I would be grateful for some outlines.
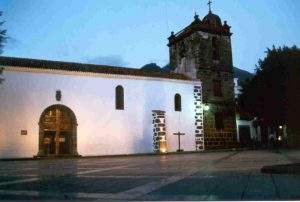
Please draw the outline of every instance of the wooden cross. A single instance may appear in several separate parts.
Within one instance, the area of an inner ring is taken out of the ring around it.
[[[207,4],[209,5],[209,12],[211,12],[211,6],[212,2],[213,1],[209,0]]]
[[[180,140],[180,136],[185,135],[185,133],[176,132],[178,133],[173,133],[173,135],[177,135],[178,137],[178,148],[177,152],[179,152],[183,151],[181,148]]]

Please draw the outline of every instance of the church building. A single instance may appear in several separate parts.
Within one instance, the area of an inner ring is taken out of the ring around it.
[[[161,153],[181,151],[201,151],[206,149],[233,148],[236,144],[236,135],[234,93],[233,72],[230,32],[230,28],[226,21],[222,24],[221,19],[210,11],[202,20],[195,14],[194,21],[180,32],[171,34],[169,38],[171,72],[157,72],[138,69],[66,62],[7,57],[0,57],[0,67],[4,69],[1,76],[3,80],[0,85],[0,158],[44,157],[55,156],[89,156],[149,153]]]

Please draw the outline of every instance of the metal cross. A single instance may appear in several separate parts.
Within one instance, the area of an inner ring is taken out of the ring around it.
[[[185,133],[176,132],[178,133],[173,133],[173,135],[177,135],[178,137],[178,148],[177,152],[179,152],[183,151],[181,148],[180,140],[180,136],[185,135]]]
[[[209,0],[207,4],[208,6],[209,4],[209,12],[211,12],[211,6],[212,2],[213,1]]]

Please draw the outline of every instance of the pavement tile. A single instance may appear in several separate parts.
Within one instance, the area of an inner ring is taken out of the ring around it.
[[[28,177],[23,176],[25,177],[19,176],[0,176],[0,183],[3,182],[11,181],[18,180],[27,179]]]
[[[233,175],[224,176],[220,175],[216,175],[212,176],[208,175],[198,179],[196,178],[187,178],[177,182],[164,187],[149,194],[150,195],[159,195],[163,196],[174,195],[180,195],[181,197],[190,195],[199,200],[240,200],[245,185],[247,181],[247,175],[239,175],[241,176]]]
[[[280,194],[280,198],[284,200],[300,200],[300,175],[285,175],[275,174],[277,175],[273,175],[274,179],[275,182],[278,188]]]
[[[89,193],[116,193],[125,191],[136,187],[152,181],[153,180],[148,178],[142,179],[131,179],[103,178],[104,179],[98,178],[85,178],[69,176],[64,176],[62,177],[58,177],[48,178],[40,181],[23,183],[11,185],[0,186],[0,189],[5,190],[17,190],[36,191],[47,192],[70,193],[74,193],[78,192]]]
[[[276,193],[276,188],[273,183],[272,180],[271,176],[266,174],[261,174],[257,175],[252,175],[250,176],[248,184],[243,197],[243,200],[278,200],[280,199],[278,195],[278,193]]]

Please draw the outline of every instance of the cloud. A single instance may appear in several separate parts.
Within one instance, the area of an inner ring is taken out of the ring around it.
[[[110,55],[108,56],[98,56],[91,58],[87,59],[87,63],[93,64],[106,65],[115,66],[119,66],[123,67],[128,65],[128,63],[121,57],[123,56],[117,55]]]

